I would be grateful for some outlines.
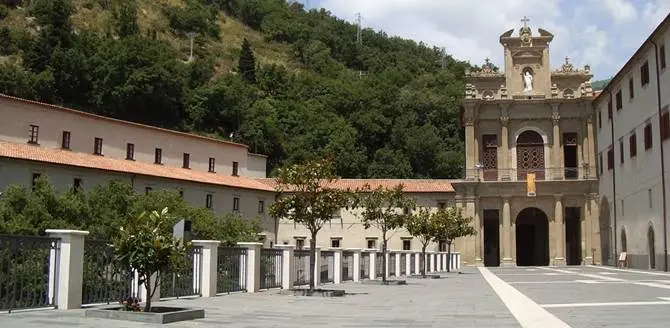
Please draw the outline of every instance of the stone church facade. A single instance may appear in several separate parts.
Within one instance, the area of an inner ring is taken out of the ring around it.
[[[479,71],[466,73],[466,93],[462,105],[462,119],[465,129],[466,151],[466,167],[465,180],[452,181],[457,206],[463,207],[466,214],[472,217],[479,234],[460,241],[459,249],[465,262],[486,266],[525,265],[573,265],[599,263],[600,255],[598,215],[598,186],[595,151],[593,91],[589,82],[592,76],[589,67],[575,68],[567,58],[559,69],[552,70],[550,56],[551,33],[541,28],[534,34],[524,18],[524,26],[517,32],[510,30],[500,36],[500,43],[504,50],[504,72],[498,72],[488,60]]]

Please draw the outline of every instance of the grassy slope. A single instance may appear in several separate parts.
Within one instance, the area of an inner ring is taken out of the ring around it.
[[[221,29],[219,40],[208,38],[199,49],[197,43],[193,50],[196,57],[199,51],[206,51],[215,55],[217,72],[222,73],[228,72],[236,66],[239,50],[243,39],[247,38],[252,44],[258,62],[262,64],[269,63],[282,64],[291,70],[299,70],[298,66],[294,59],[290,45],[274,43],[267,43],[260,32],[251,29],[235,19],[220,12],[219,19],[219,25]],[[171,32],[168,21],[161,8],[167,4],[174,6],[184,6],[184,0],[138,0],[139,5],[138,16],[141,31],[145,33],[150,28],[157,31],[157,37],[168,42],[181,53],[184,60],[188,57],[190,45],[189,38],[180,37]],[[103,33],[111,29],[114,23],[111,12],[100,7],[97,0],[73,0],[76,10],[72,18],[73,24],[77,30],[90,29]],[[36,31],[36,26],[28,16],[27,9],[20,8],[16,10],[11,10],[9,16],[0,25],[8,25],[17,30]]]

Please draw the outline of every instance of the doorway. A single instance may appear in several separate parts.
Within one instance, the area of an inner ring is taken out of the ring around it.
[[[545,266],[549,265],[549,238],[548,219],[545,213],[537,208],[532,207],[524,209],[520,212],[515,221],[516,231],[516,260],[517,266]]]
[[[577,139],[577,133],[564,133],[563,136],[564,165],[564,179],[578,179],[578,162]]]
[[[654,231],[653,227],[650,226],[648,229],[648,235],[649,259],[649,265],[650,269],[654,269],[656,268],[655,261],[655,240]]]
[[[581,207],[565,207],[565,219],[566,261],[567,265],[581,265],[582,260],[581,229]]]
[[[491,209],[487,210],[484,210],[483,214],[484,222],[484,266],[500,266],[500,247],[499,234],[500,230],[499,213],[498,209]]]

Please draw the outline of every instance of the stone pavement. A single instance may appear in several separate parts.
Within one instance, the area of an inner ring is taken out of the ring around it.
[[[605,267],[568,267],[561,268],[463,268],[464,274],[445,274],[446,279],[432,280],[407,279],[408,286],[379,286],[350,283],[336,286],[323,286],[343,289],[352,294],[341,298],[310,298],[279,295],[276,290],[252,294],[239,293],[211,298],[180,299],[160,303],[166,305],[206,308],[206,319],[164,325],[170,327],[425,327],[491,327],[502,328],[513,327],[562,328],[629,327],[670,327],[670,275],[660,273],[623,271]],[[83,310],[71,311],[44,310],[0,315],[0,327],[22,328],[29,327],[59,328],[64,327],[146,327],[151,325],[122,321],[84,318]]]

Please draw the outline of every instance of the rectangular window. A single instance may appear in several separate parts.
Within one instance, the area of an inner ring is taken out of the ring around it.
[[[38,144],[39,138],[39,126],[35,125],[30,125],[30,132],[29,139],[28,143],[34,144]]]
[[[103,139],[101,138],[96,137],[94,140],[94,154],[98,155],[102,155]]]
[[[129,160],[134,160],[134,144],[132,143],[127,143],[126,152],[126,159]]]
[[[615,96],[616,106],[617,111],[621,110],[622,108],[622,93],[620,89],[616,94]]]
[[[659,54],[660,68],[662,69],[666,68],[666,57],[665,44],[664,44],[659,47]]]
[[[32,191],[34,191],[37,183],[37,181],[41,176],[41,174],[39,173],[33,173],[32,178]]]
[[[631,158],[636,157],[637,151],[637,145],[636,138],[636,134],[633,132],[629,138],[629,150],[630,156]]]
[[[209,159],[209,164],[208,171],[213,173],[214,171],[215,173],[215,158],[211,157]]]
[[[652,148],[653,141],[652,134],[652,128],[651,123],[647,123],[644,129],[644,138],[645,150]]]
[[[154,163],[157,164],[162,164],[162,149],[160,148],[155,148],[155,159]]]
[[[622,216],[625,216],[624,205],[624,200],[622,199],[620,203],[621,213]]]
[[[181,197],[183,200],[184,196],[184,191],[183,190],[179,190],[180,199]]]
[[[599,129],[602,129],[602,112],[600,111],[598,111],[598,125]]]
[[[265,205],[263,200],[259,200],[258,203],[258,212],[259,214],[263,214],[265,212],[264,208],[264,204]]]
[[[213,195],[211,194],[206,194],[206,208],[211,209],[213,208]]]
[[[240,198],[238,197],[234,197],[233,200],[233,211],[239,211],[240,207]]]
[[[612,110],[612,102],[610,101],[608,101],[608,107],[607,105],[608,113],[608,119],[610,119],[611,120],[613,115]]]
[[[614,155],[613,148],[610,148],[607,153],[607,164],[608,170],[612,170],[614,165]]]
[[[62,149],[70,150],[71,132],[69,131],[63,131],[62,134],[62,141],[61,145]]]
[[[296,249],[302,249],[304,248],[305,240],[301,238],[299,239],[294,240],[296,241]]]
[[[183,153],[183,168],[189,169],[190,167],[190,154],[188,153]]]
[[[340,248],[341,246],[341,239],[339,238],[331,238],[331,248]]]
[[[599,171],[602,176],[603,173],[603,159],[602,152],[600,152],[599,155]]]
[[[446,202],[438,202],[438,208],[441,209],[445,209],[446,207]]]
[[[367,239],[367,248],[370,249],[376,249],[376,240],[374,239]]]
[[[668,111],[668,107],[666,106],[663,110],[660,120],[661,136],[662,140],[666,140],[666,139],[670,138],[670,115]]]
[[[405,239],[402,241],[403,245],[402,243],[403,250],[411,250],[411,240],[409,239]]]
[[[629,80],[629,98],[632,99],[634,98],[634,81],[632,77]]]
[[[623,164],[624,162],[624,146],[623,139],[621,139],[619,140],[620,156],[620,164]]]
[[[641,79],[641,85],[644,86],[648,84],[650,80],[649,70],[649,66],[648,61],[644,61],[646,62],[640,67]]]
[[[152,190],[152,187],[145,187],[145,194],[149,194]]]
[[[238,176],[239,172],[239,163],[234,161],[232,164],[232,175],[234,176]]]
[[[648,204],[650,209],[654,208],[653,207],[653,205],[652,190],[650,187],[648,190]]]
[[[73,189],[75,192],[79,190],[82,186],[82,179],[80,178],[74,178],[73,183]]]

